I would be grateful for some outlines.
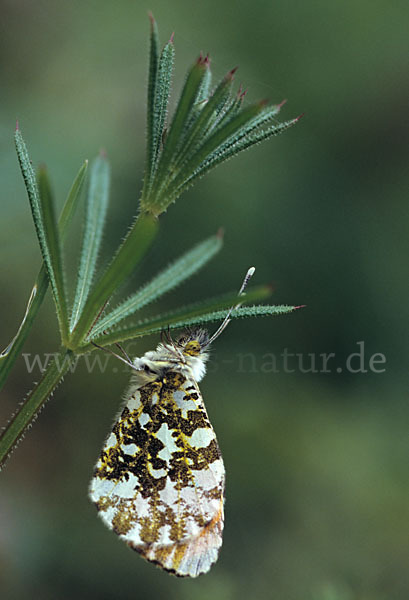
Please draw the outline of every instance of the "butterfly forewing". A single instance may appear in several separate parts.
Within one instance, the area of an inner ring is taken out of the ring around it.
[[[224,466],[214,431],[211,425],[196,381],[176,371],[167,371],[164,376],[137,389],[131,387],[126,405],[106,442],[96,466],[90,489],[90,495],[105,523],[135,550],[148,560],[177,575],[194,577],[208,571],[217,558],[222,541],[224,494]]]

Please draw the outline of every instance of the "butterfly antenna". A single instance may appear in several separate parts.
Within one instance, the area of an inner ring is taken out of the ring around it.
[[[162,330],[161,333],[161,338],[162,344],[166,346],[170,345],[171,346],[175,346],[175,344],[171,336],[170,331],[170,327],[168,326],[167,328]]]
[[[219,327],[216,331],[211,337],[206,344],[206,346],[210,345],[224,330],[230,322],[231,320],[230,316],[233,311],[241,306],[242,302],[238,302],[238,303],[232,306],[229,310],[225,318]],[[242,296],[249,282],[255,271],[254,267],[248,268],[248,270],[243,281],[240,289],[238,295],[238,297]]]
[[[123,362],[132,368],[135,368],[132,362],[129,358],[129,357],[126,359],[112,351],[111,349],[102,346],[92,341],[90,343],[99,349],[114,356],[119,360]]]
[[[123,347],[119,343],[115,343],[115,345],[122,353],[124,357],[125,355],[126,360],[130,363],[132,363],[132,361],[127,353]]]

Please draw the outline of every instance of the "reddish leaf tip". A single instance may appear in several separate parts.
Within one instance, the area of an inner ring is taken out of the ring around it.
[[[301,114],[293,120],[295,121],[293,122],[298,122],[305,114],[306,113],[303,113]]]
[[[222,239],[224,238],[224,231],[225,231],[223,227],[220,227],[217,232],[216,235],[217,238]]]
[[[283,99],[280,103],[276,105],[278,109],[281,109],[283,105],[284,106],[287,102],[287,99]]]
[[[295,306],[294,309],[295,310],[303,308],[304,308],[308,305],[298,305],[300,306]]]
[[[238,68],[238,66],[236,66],[236,67],[232,69],[227,73],[226,78],[226,79],[231,80],[234,78],[234,75]]]
[[[155,23],[155,20],[152,12],[150,11],[148,11],[148,16],[150,20],[152,27]]]
[[[104,159],[108,158],[107,157],[107,153],[105,149],[106,148],[101,148],[99,152],[99,156]]]
[[[16,120],[16,124],[15,131],[19,131],[19,122],[17,118]]]
[[[173,44],[174,40],[175,31],[174,33],[173,31],[170,37],[169,42],[169,43]]]
[[[196,64],[203,67],[208,68],[210,64],[210,59],[209,54],[206,54],[206,56],[203,56],[203,54],[201,51],[200,54],[197,60]]]

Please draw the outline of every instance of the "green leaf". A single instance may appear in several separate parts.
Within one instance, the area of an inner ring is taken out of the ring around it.
[[[170,167],[174,154],[180,145],[182,136],[186,123],[188,123],[196,102],[198,94],[201,90],[203,79],[208,68],[208,60],[199,57],[190,70],[185,83],[162,150],[151,192],[148,197],[142,198],[141,205],[142,210],[151,212],[153,214],[158,215],[166,209],[167,205],[166,201],[161,203],[157,202],[156,198],[159,192],[165,185],[168,177],[171,173]]]
[[[93,161],[91,166],[89,187],[88,191],[86,207],[85,227],[76,289],[71,318],[70,329],[73,330],[80,316],[90,290],[95,272],[99,252],[100,248],[108,204],[109,193],[110,175],[109,163],[105,157],[101,155]]]
[[[68,226],[77,208],[80,197],[80,193],[84,182],[88,167],[88,160],[85,160],[78,173],[72,185],[65,202],[58,222],[61,241],[64,242],[66,236],[68,231]]]
[[[54,360],[44,373],[40,381],[24,401],[17,412],[13,416],[8,424],[0,434],[0,470],[14,448],[24,435],[38,415],[47,400],[61,381],[71,366],[71,362],[73,357],[69,351],[65,351],[56,355]]]
[[[49,262],[49,266],[48,273],[53,294],[58,318],[61,336],[63,341],[67,340],[68,326],[68,317],[67,300],[64,269],[60,236],[54,210],[54,202],[47,173],[44,167],[41,167],[38,172],[38,183],[40,203],[40,210],[45,238],[47,258]]]
[[[150,183],[152,181],[157,164],[164,138],[164,128],[167,115],[171,84],[174,60],[174,49],[173,42],[169,41],[164,48],[161,54],[159,65],[155,95],[153,133],[152,131],[154,148],[153,157],[150,175]]]
[[[43,168],[40,173],[40,181],[43,192],[40,194],[30,159],[20,131],[17,127],[15,134],[15,143],[20,166],[27,191],[40,248],[50,282],[56,307],[61,335],[65,340],[68,327],[66,298],[59,236],[55,221],[53,203],[47,176]]]
[[[199,114],[186,135],[183,145],[174,162],[175,166],[180,165],[192,152],[206,135],[208,129],[218,113],[221,107],[225,105],[229,97],[232,84],[234,71],[230,71],[222,80],[208,101],[203,107]]]
[[[197,107],[204,101],[205,101],[209,98],[212,79],[211,69],[210,71],[210,65],[209,68],[205,70],[205,72],[199,88],[197,94],[195,105]]]
[[[213,317],[208,317],[208,315],[217,314],[216,321],[222,313],[225,317],[227,311],[223,309],[229,309],[237,303],[239,296],[234,292],[201,302],[189,305],[177,310],[165,314],[159,315],[137,322],[133,325],[112,331],[100,336],[92,340],[102,345],[109,345],[118,342],[156,333],[168,327],[173,328],[178,328],[201,323],[207,320],[214,320]],[[240,296],[240,303],[252,302],[264,299],[271,294],[271,286],[256,286],[258,287],[249,288],[244,295]]]
[[[108,267],[91,291],[86,302],[80,318],[73,332],[70,343],[77,349],[77,345],[81,344],[92,328],[111,296],[117,289],[131,274],[151,244],[158,230],[158,222],[155,216],[147,214],[141,214],[137,219]]]
[[[147,110],[147,139],[146,162],[146,177],[145,181],[149,182],[152,171],[152,166],[154,162],[155,148],[154,138],[155,122],[155,100],[157,80],[159,53],[159,45],[157,25],[153,15],[149,12],[150,24],[151,22],[150,43],[150,53],[149,66],[148,87]]]
[[[191,172],[212,152],[229,138],[233,136],[250,122],[263,110],[263,103],[256,103],[245,108],[238,113],[233,119],[229,121],[223,126],[215,130],[204,142],[187,162],[184,166],[187,172]]]
[[[207,131],[207,137],[211,133],[216,129],[219,129],[227,123],[231,121],[239,112],[242,108],[243,100],[245,94],[240,87],[236,95],[236,97],[226,104],[221,112],[215,120],[211,128]]]
[[[161,166],[165,171],[167,167],[167,160],[172,157],[180,142],[185,125],[188,121],[194,107],[197,102],[198,94],[202,93],[203,85],[203,81],[209,68],[208,59],[200,56],[190,69],[172,120],[164,147],[163,154],[161,161]]]
[[[179,186],[173,185],[171,190],[169,190],[169,202],[173,201],[183,193],[187,189],[199,178],[218,165],[250,147],[257,144],[266,139],[280,134],[297,123],[300,117],[272,126],[264,130],[254,132],[236,142],[229,141],[222,145],[209,155],[195,171]]]
[[[19,355],[41,305],[48,287],[49,283],[44,263],[40,270],[33,287],[27,305],[25,314],[17,333],[13,339],[0,354],[0,389],[2,388],[15,362]],[[77,207],[81,189],[87,169],[88,161],[85,161],[78,173],[69,192],[59,219],[59,225],[60,237],[62,241],[65,239],[69,225]]]
[[[245,123],[237,132],[234,136],[230,136],[227,140],[238,140],[250,133],[256,129],[261,127],[265,125],[271,121],[280,111],[282,104],[262,108],[262,109],[256,116]],[[219,130],[228,122],[232,119],[226,119],[226,121],[222,122],[217,125],[217,130]]]
[[[92,333],[92,337],[96,337],[104,331],[116,325],[121,321],[135,312],[163,295],[180,284],[194,274],[219,252],[222,246],[222,236],[218,234],[209,238],[202,242],[186,253],[148,283],[122,303],[98,322],[93,329]]]
[[[163,192],[163,198],[159,198],[158,203],[163,205],[166,201],[166,206],[174,197],[173,192],[178,189],[185,181],[189,179],[202,162],[206,160],[210,154],[214,152],[221,144],[225,143],[227,139],[235,134],[244,126],[263,110],[263,106],[260,102],[246,108],[239,112],[233,119],[217,130],[203,142],[183,165],[175,178]]]

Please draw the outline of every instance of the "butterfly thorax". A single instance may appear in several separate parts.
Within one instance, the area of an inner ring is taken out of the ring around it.
[[[205,330],[199,329],[197,330],[187,331],[175,342],[171,341],[159,344],[155,350],[147,352],[142,357],[133,359],[134,374],[133,382],[138,388],[150,382],[164,378],[168,371],[174,371],[182,374],[187,378],[193,378],[197,383],[204,377],[206,370],[206,362],[208,358],[208,354],[206,346],[208,339],[208,335]]]

